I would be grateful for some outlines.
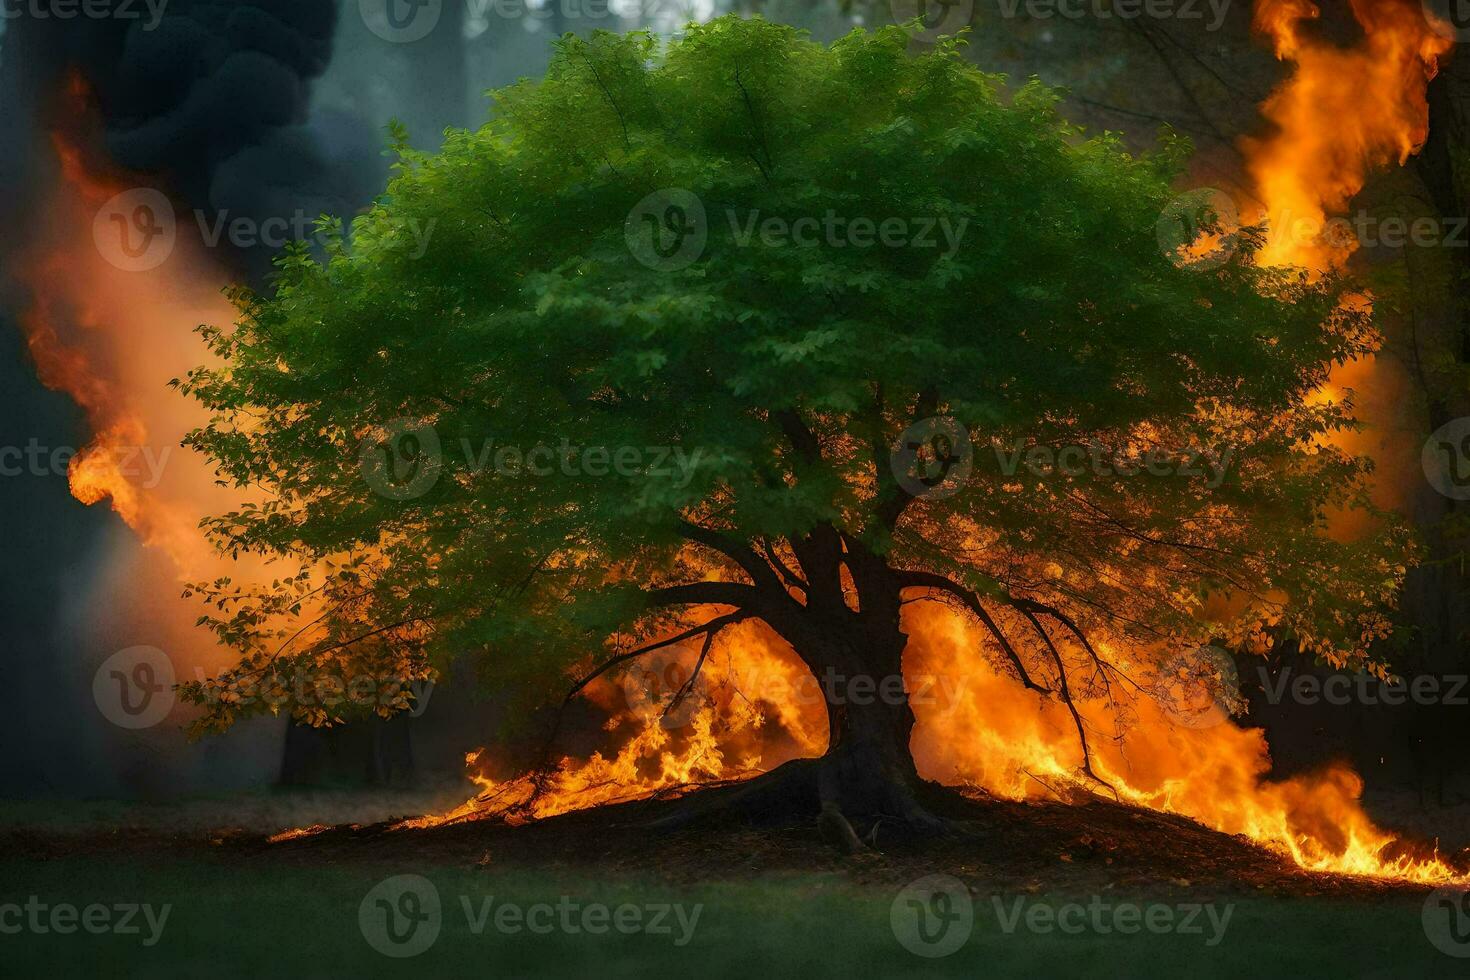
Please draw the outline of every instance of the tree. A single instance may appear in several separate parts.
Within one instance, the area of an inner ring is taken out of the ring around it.
[[[222,611],[207,622],[243,655],[234,671],[186,689],[218,727],[245,711],[238,691],[292,667],[350,664],[417,678],[460,654],[542,698],[677,642],[709,647],[731,623],[761,621],[819,678],[902,678],[905,603],[939,600],[977,621],[1004,670],[1072,708],[1088,776],[1087,733],[1075,703],[1131,681],[1111,662],[1111,644],[1171,652],[1215,638],[1245,645],[1284,635],[1335,664],[1367,665],[1401,577],[1402,533],[1380,514],[1352,541],[1323,533],[1332,510],[1366,509],[1366,463],[1324,441],[1353,423],[1346,406],[1314,397],[1332,365],[1371,347],[1372,329],[1345,281],[1257,267],[1258,230],[1247,230],[1211,252],[1160,247],[1161,214],[1213,227],[1208,208],[1171,206],[1182,146],[1134,158],[1108,134],[1089,138],[1055,114],[1055,94],[1034,82],[1002,96],[1001,81],[964,64],[954,40],[916,57],[903,28],[854,33],[824,49],[789,27],[731,17],[691,28],[664,49],[645,33],[564,38],[546,77],[497,92],[497,118],[426,156],[405,147],[388,192],[321,264],[300,248],[284,256],[273,295],[238,294],[239,325],[203,331],[223,365],[194,372],[181,386],[215,413],[190,439],[235,485],[268,489],[270,500],[208,522],[222,548],[331,565],[251,593],[223,581],[203,589]],[[742,801],[820,807],[838,826],[887,814],[924,829],[940,825],[907,747],[915,718],[905,697],[847,698],[824,681],[830,726],[827,755],[787,766],[741,791]],[[374,709],[389,714],[412,700],[396,691]],[[319,724],[332,712],[297,707]]]

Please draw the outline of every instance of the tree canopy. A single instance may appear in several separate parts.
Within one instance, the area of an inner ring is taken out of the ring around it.
[[[1342,279],[1257,266],[1258,234],[1248,228],[1200,263],[1159,242],[1186,146],[1168,137],[1154,155],[1131,156],[1111,134],[1086,135],[1057,115],[1055,93],[1035,82],[1013,87],[964,63],[952,40],[915,55],[905,28],[855,32],[826,47],[763,19],[721,18],[665,44],[644,33],[563,38],[546,77],[494,92],[494,118],[477,132],[450,131],[441,153],[418,154],[402,140],[387,192],[319,255],[292,248],[269,295],[237,293],[239,324],[203,332],[220,361],[180,383],[215,416],[189,439],[233,485],[265,491],[265,499],[207,523],[222,549],[286,558],[305,569],[264,590],[211,582],[209,626],[243,654],[239,668],[186,689],[217,727],[268,702],[235,697],[253,677],[331,663],[417,678],[461,655],[538,698],[566,692],[568,669],[594,666],[702,624],[756,618],[800,648],[803,618],[835,592],[856,616],[870,607],[871,568],[889,585],[939,594],[982,621],[998,661],[1037,687],[1066,692],[1066,663],[1037,617],[1065,626],[1069,657],[1096,658],[1098,640],[1172,648],[1215,640],[1245,645],[1279,634],[1338,664],[1367,662],[1402,574],[1402,532],[1380,514],[1355,536],[1327,533],[1332,512],[1369,509],[1366,462],[1333,444],[1353,423],[1349,405],[1319,396],[1331,367],[1373,348],[1372,325]],[[408,706],[406,695],[376,706],[384,714]]]

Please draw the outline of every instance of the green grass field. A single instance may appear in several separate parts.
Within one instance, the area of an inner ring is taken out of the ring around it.
[[[462,868],[390,866],[366,863],[308,866],[221,852],[217,857],[78,856],[47,860],[13,855],[0,860],[0,903],[26,903],[32,895],[48,906],[131,903],[173,906],[156,944],[144,947],[150,928],[139,915],[140,935],[0,933],[0,974],[19,977],[126,976],[173,977],[389,977],[411,972],[472,977],[597,976],[782,977],[786,976],[1123,977],[1449,977],[1467,965],[1434,949],[1420,925],[1421,897],[1401,896],[1372,901],[1249,898],[1235,903],[1222,941],[1207,946],[1208,934],[1120,934],[1002,931],[989,895],[975,896],[973,933],[959,950],[939,960],[916,956],[900,945],[890,920],[895,889],[854,885],[837,876],[807,875],[679,888],[634,880],[598,881],[551,871],[537,876]],[[547,934],[496,930],[493,914],[480,935],[473,932],[461,899],[477,910],[491,897],[527,908],[537,903],[647,907],[661,902],[703,906],[687,944],[672,914],[670,935],[571,932],[557,927]],[[365,897],[382,879],[401,874],[420,874],[432,881],[442,901],[440,934],[430,948],[412,959],[391,959],[370,946],[358,917]],[[1090,901],[1091,896],[1024,895],[1028,906]],[[1106,902],[1187,902],[1179,896],[1108,896]]]

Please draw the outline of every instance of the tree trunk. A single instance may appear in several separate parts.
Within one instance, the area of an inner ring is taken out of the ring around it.
[[[917,801],[916,793],[921,784],[909,745],[915,721],[902,675],[902,654],[908,638],[896,629],[883,639],[859,635],[825,649],[802,654],[822,688],[829,719],[829,746],[817,769],[818,799],[825,814],[835,810],[849,820],[896,819],[922,830],[930,828],[937,822]]]

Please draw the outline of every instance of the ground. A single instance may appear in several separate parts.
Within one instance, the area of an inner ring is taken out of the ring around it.
[[[972,815],[973,834],[924,843],[880,839],[878,852],[846,858],[824,842],[815,824],[651,833],[642,826],[667,803],[628,804],[517,827],[484,822],[429,830],[393,830],[389,824],[351,826],[281,843],[268,842],[269,815],[322,809],[322,800],[276,796],[179,806],[53,805],[0,808],[0,905],[36,898],[47,905],[136,902],[173,908],[156,944],[145,948],[147,926],[137,935],[0,934],[0,953],[11,975],[94,975],[104,964],[119,974],[136,966],[152,976],[400,976],[403,969],[511,977],[698,973],[705,976],[1271,976],[1406,977],[1453,974],[1466,963],[1443,954],[1427,938],[1420,919],[1428,889],[1302,873],[1272,854],[1178,818],[1097,801],[1078,806],[978,801]],[[397,875],[421,875],[433,883],[443,903],[442,931],[429,949],[410,961],[391,960],[370,947],[358,915],[375,885]],[[494,904],[654,907],[674,903],[700,916],[686,932],[671,913],[669,934],[594,934],[580,927],[536,934],[515,923],[476,930],[474,912],[493,896]],[[903,946],[891,915],[905,885],[935,872],[951,875],[970,890],[974,912],[972,932],[958,951],[942,958],[923,958]],[[1118,907],[1168,906],[1180,923],[1192,905],[1231,915],[1222,931],[1199,912],[1200,931],[1123,934],[1090,926],[1066,933],[1044,918],[1006,931],[1005,920],[1018,910],[1100,907],[1105,926]],[[246,828],[203,831],[196,822],[241,813]],[[282,962],[288,934],[293,961]]]

